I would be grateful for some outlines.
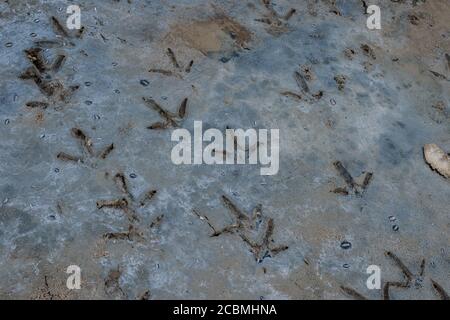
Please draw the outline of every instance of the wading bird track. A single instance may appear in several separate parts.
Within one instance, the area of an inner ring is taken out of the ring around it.
[[[417,274],[412,273],[408,267],[402,262],[400,258],[393,253],[388,251],[384,254],[393,261],[396,266],[400,269],[404,277],[404,280],[399,282],[386,282],[383,287],[382,294],[383,300],[391,300],[390,292],[391,288],[405,289],[409,289],[413,286],[420,289],[423,285],[425,270],[425,259],[422,259],[419,268],[419,273]],[[438,297],[442,300],[450,300],[448,293],[444,290],[442,286],[432,279],[430,278],[431,285],[435,292]],[[355,290],[349,287],[341,286],[342,291],[357,300],[368,300],[368,298]]]
[[[114,239],[134,241],[135,240],[141,240],[144,238],[143,233],[136,227],[136,223],[140,222],[137,212],[142,208],[143,208],[153,199],[158,190],[150,189],[140,196],[136,198],[130,191],[128,181],[124,174],[119,172],[114,175],[113,180],[117,188],[122,194],[121,198],[110,200],[101,200],[97,201],[97,209],[102,209],[107,208],[121,210],[127,217],[129,224],[128,230],[124,232],[108,233],[104,235],[104,239]],[[160,215],[154,220],[149,228],[153,228],[159,225],[164,215]]]
[[[157,103],[154,99],[150,98],[145,98],[144,96],[143,100],[147,106],[158,112],[159,114],[164,120],[163,122],[158,122],[154,123],[147,128],[151,130],[160,130],[170,128],[175,128],[180,127],[182,122],[186,115],[187,108],[188,98],[183,99],[180,105],[176,114],[169,111],[165,109]]]
[[[170,60],[173,66],[174,70],[170,70],[158,68],[152,68],[148,70],[148,72],[153,73],[161,74],[162,75],[171,77],[176,77],[182,79],[183,79],[183,74],[188,74],[191,70],[194,63],[193,59],[185,66],[180,65],[179,61],[178,61],[174,51],[170,48],[167,48],[166,54]]]
[[[358,196],[363,195],[373,178],[373,173],[369,172],[364,172],[362,176],[359,177],[363,178],[361,183],[356,182],[352,176],[340,161],[334,161],[333,165],[339,174],[344,180],[347,186],[345,187],[339,187],[332,190],[333,193],[345,195],[354,194]]]
[[[296,100],[305,100],[311,103],[321,99],[323,96],[323,91],[321,90],[314,93],[311,92],[309,82],[315,79],[314,78],[311,68],[307,66],[304,66],[299,70],[294,71],[293,76],[296,83],[299,89],[298,93],[297,91],[285,91],[280,93],[287,97],[293,98]]]
[[[262,3],[266,11],[262,18],[256,19],[254,20],[258,22],[263,23],[268,26],[266,29],[268,33],[277,36],[288,31],[288,22],[296,12],[296,9],[292,8],[290,9],[283,15],[280,14],[275,10],[271,0],[261,0]]]
[[[200,214],[197,210],[193,210],[194,214],[201,220],[206,222],[213,232],[210,237],[217,237],[227,233],[238,235],[241,239],[249,248],[257,262],[260,263],[267,257],[273,257],[279,253],[288,249],[286,245],[275,246],[272,238],[274,230],[274,219],[264,217],[262,213],[262,205],[257,205],[251,214],[247,214],[241,211],[227,196],[223,195],[222,197],[222,201],[224,205],[228,210],[234,221],[230,224],[220,229],[214,227],[209,220],[209,218]]]
[[[24,51],[28,60],[32,64],[18,77],[23,80],[32,80],[46,97],[47,101],[30,101],[26,103],[26,107],[33,108],[46,109],[50,104],[63,103],[67,103],[74,92],[79,89],[79,85],[73,85],[66,88],[62,81],[56,78],[56,75],[64,65],[68,55],[67,53],[58,53],[54,58],[52,63],[47,62],[50,58],[44,54],[46,48],[62,47],[68,44],[63,41],[64,39],[81,38],[84,32],[84,26],[74,34],[69,33],[56,17],[51,17],[50,21],[57,36],[63,39],[52,40],[45,39],[36,41],[33,47]],[[73,42],[69,42],[70,46],[74,46]]]
[[[114,149],[114,145],[113,143],[109,145],[102,150],[100,152],[96,153],[93,148],[93,143],[90,137],[86,134],[79,128],[72,128],[71,131],[72,136],[80,142],[82,148],[83,154],[82,156],[76,156],[63,152],[58,152],[57,159],[64,161],[69,161],[86,164],[90,162],[90,165],[94,167],[96,160],[105,160],[108,156]]]

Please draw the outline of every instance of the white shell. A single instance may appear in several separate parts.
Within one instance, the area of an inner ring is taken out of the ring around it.
[[[440,148],[435,144],[428,144],[424,146],[424,154],[426,162],[435,170],[445,177],[450,179],[450,157]]]

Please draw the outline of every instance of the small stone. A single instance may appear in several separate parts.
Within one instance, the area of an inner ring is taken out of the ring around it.
[[[399,226],[397,225],[395,225],[392,227],[393,231],[397,232],[398,230],[399,232]]]
[[[335,99],[331,99],[330,101],[331,105],[336,105],[336,103]]]
[[[397,220],[395,216],[389,216],[389,220],[392,222],[395,222]]]
[[[84,102],[86,103],[84,104],[88,105],[92,105],[93,102],[89,100],[88,100]]]
[[[340,246],[342,249],[347,250],[351,248],[352,246],[352,244],[351,243],[347,241],[343,241]]]
[[[96,114],[93,116],[94,120],[99,120],[102,118],[97,114]]]
[[[90,82],[85,82],[85,86],[89,87],[90,86],[93,84]]]
[[[116,89],[115,88],[114,93],[119,94],[120,94],[120,90]]]
[[[40,19],[34,19],[35,24],[36,23],[39,23],[40,21]]]
[[[350,268],[350,265],[346,263],[347,264],[343,264],[343,268],[348,269]]]
[[[54,171],[55,173],[59,173],[60,171],[60,169],[59,168],[55,168]]]
[[[450,157],[447,152],[442,149],[436,144],[426,144],[424,147],[424,155],[426,163],[429,164],[430,168],[436,171],[444,177],[450,179]]]
[[[9,119],[5,119],[4,124],[7,125],[11,122],[10,121]]]
[[[145,80],[140,80],[140,84],[144,86],[148,86],[149,85],[149,81],[144,79]]]
[[[424,282],[423,278],[420,277],[416,279],[415,278],[414,285],[416,289],[420,289],[423,288],[423,280]]]
[[[30,35],[31,37],[35,37],[38,35],[35,33],[31,33]]]
[[[40,137],[42,139],[43,139],[47,136],[45,134],[41,134]]]
[[[4,45],[9,48],[13,46],[13,43],[11,42],[9,42]]]
[[[132,173],[128,176],[130,176],[130,178],[134,179],[138,176],[136,174]]]

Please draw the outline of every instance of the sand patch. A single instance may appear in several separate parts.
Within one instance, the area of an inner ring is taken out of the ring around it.
[[[251,39],[251,33],[239,23],[224,15],[218,15],[213,18],[202,21],[197,21],[186,24],[175,24],[165,38],[169,41],[175,43],[179,42],[180,40],[189,47],[199,51],[205,55],[209,53],[228,51],[237,48],[244,48]]]

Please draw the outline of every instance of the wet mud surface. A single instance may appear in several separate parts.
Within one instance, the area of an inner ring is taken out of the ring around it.
[[[80,1],[82,30],[66,30],[67,1],[1,0],[0,13],[0,299],[384,299],[441,299],[450,291],[450,180],[433,170],[424,160],[423,145],[434,144],[450,153],[450,3],[445,0],[373,1],[381,7],[382,30],[369,30],[366,26],[368,0],[178,1]],[[192,132],[194,121],[202,121],[205,128],[280,129],[280,169],[276,176],[261,176],[258,165],[207,165],[175,166],[171,161],[171,131],[179,126]],[[367,266],[378,265],[382,271],[382,290],[366,289]],[[67,266],[78,265],[82,271],[81,290],[67,290]]]

